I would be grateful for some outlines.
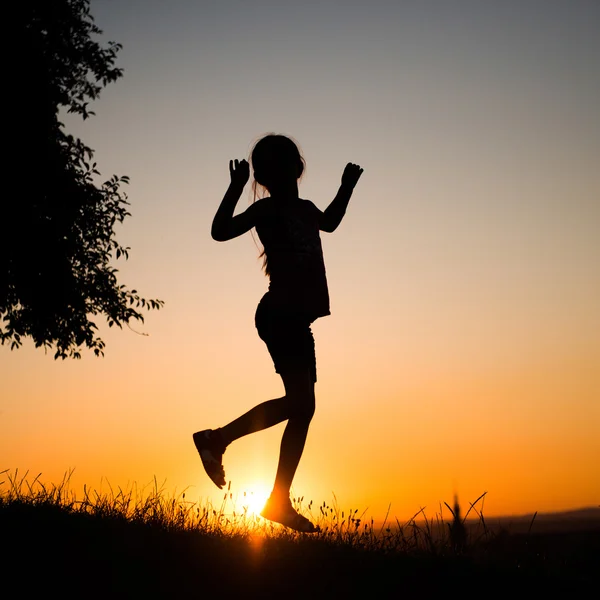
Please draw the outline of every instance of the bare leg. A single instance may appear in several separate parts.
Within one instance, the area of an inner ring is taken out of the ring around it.
[[[261,513],[266,518],[301,532],[314,533],[319,530],[310,521],[295,510],[290,500],[291,485],[304,449],[308,431],[315,409],[314,383],[309,371],[282,374],[286,395],[282,398],[263,402],[221,429],[215,430],[205,430],[194,434],[194,442],[200,454],[206,473],[220,489],[226,484],[222,460],[223,453],[228,444],[241,437],[272,426],[286,420],[288,421],[281,440],[279,461],[274,486],[270,497]]]
[[[244,436],[273,426],[288,419],[281,441],[279,462],[272,496],[279,498],[289,498],[291,485],[303,452],[309,427],[315,408],[314,384],[308,371],[288,373],[282,376],[286,393],[284,397],[264,402],[256,406],[218,431],[225,446]]]
[[[275,521],[295,530],[307,533],[315,533],[319,530],[311,521],[297,512],[290,501],[290,487],[303,452],[308,431],[315,407],[314,384],[308,372],[282,376],[286,389],[286,396],[290,409],[290,415],[282,438],[279,462],[274,486],[270,497],[260,515],[270,520]]]
[[[280,456],[273,490],[271,497],[289,499],[291,485],[303,452],[310,423],[315,410],[315,403],[314,384],[308,371],[299,373],[290,373],[282,376],[285,386],[289,417],[288,422],[283,434],[280,449]]]
[[[273,426],[289,418],[289,406],[286,396],[282,398],[266,401],[256,406],[240,417],[230,423],[219,430],[225,444],[228,445],[234,441],[244,436]]]
[[[193,434],[194,443],[207,473],[213,482],[221,489],[226,485],[225,475],[222,458],[227,446],[236,439],[249,434],[272,426],[289,418],[289,404],[286,397],[263,402],[221,429],[199,431]]]

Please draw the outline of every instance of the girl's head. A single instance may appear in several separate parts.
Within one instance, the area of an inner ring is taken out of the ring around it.
[[[296,182],[303,174],[305,167],[305,162],[295,142],[287,136],[276,134],[267,134],[256,143],[251,153],[251,161],[254,173],[255,198],[257,184],[264,187],[272,194],[274,188],[280,187],[292,181]]]

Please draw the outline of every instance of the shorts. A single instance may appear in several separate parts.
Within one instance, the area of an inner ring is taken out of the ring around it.
[[[291,314],[273,307],[263,298],[257,308],[255,316],[255,323],[259,336],[266,344],[274,364],[276,372],[281,375],[287,372],[296,372],[308,370],[312,381],[316,383],[316,361],[314,337],[310,327],[312,320],[303,315]]]

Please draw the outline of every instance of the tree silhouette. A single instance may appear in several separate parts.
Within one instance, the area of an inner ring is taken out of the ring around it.
[[[58,117],[61,110],[79,114],[84,120],[94,114],[87,105],[98,97],[103,87],[121,77],[123,71],[113,65],[121,45],[110,41],[105,48],[94,39],[102,33],[90,15],[89,0],[27,0],[14,4],[11,26],[16,47],[14,62],[16,66],[11,88],[10,118],[17,126],[9,144],[8,177],[13,183],[13,194],[0,204],[0,341],[13,349],[21,346],[23,338],[30,337],[36,346],[55,349],[55,358],[80,357],[84,346],[103,356],[105,344],[98,335],[94,316],[106,317],[109,326],[127,324],[132,320],[144,321],[139,309],[159,309],[164,303],[159,300],[147,300],[118,282],[111,260],[128,257],[128,249],[115,240],[114,226],[129,216],[127,196],[120,190],[129,178],[115,175],[98,185],[99,173],[93,160],[93,151],[80,140],[66,133]]]

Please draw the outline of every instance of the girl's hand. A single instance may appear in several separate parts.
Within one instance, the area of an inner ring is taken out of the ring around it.
[[[229,169],[231,181],[232,184],[238,185],[243,188],[248,181],[249,177],[249,163],[245,160],[238,161],[237,159],[229,161]]]
[[[354,188],[359,179],[363,172],[363,170],[358,164],[348,163],[346,166],[342,176],[342,186],[347,187]]]

